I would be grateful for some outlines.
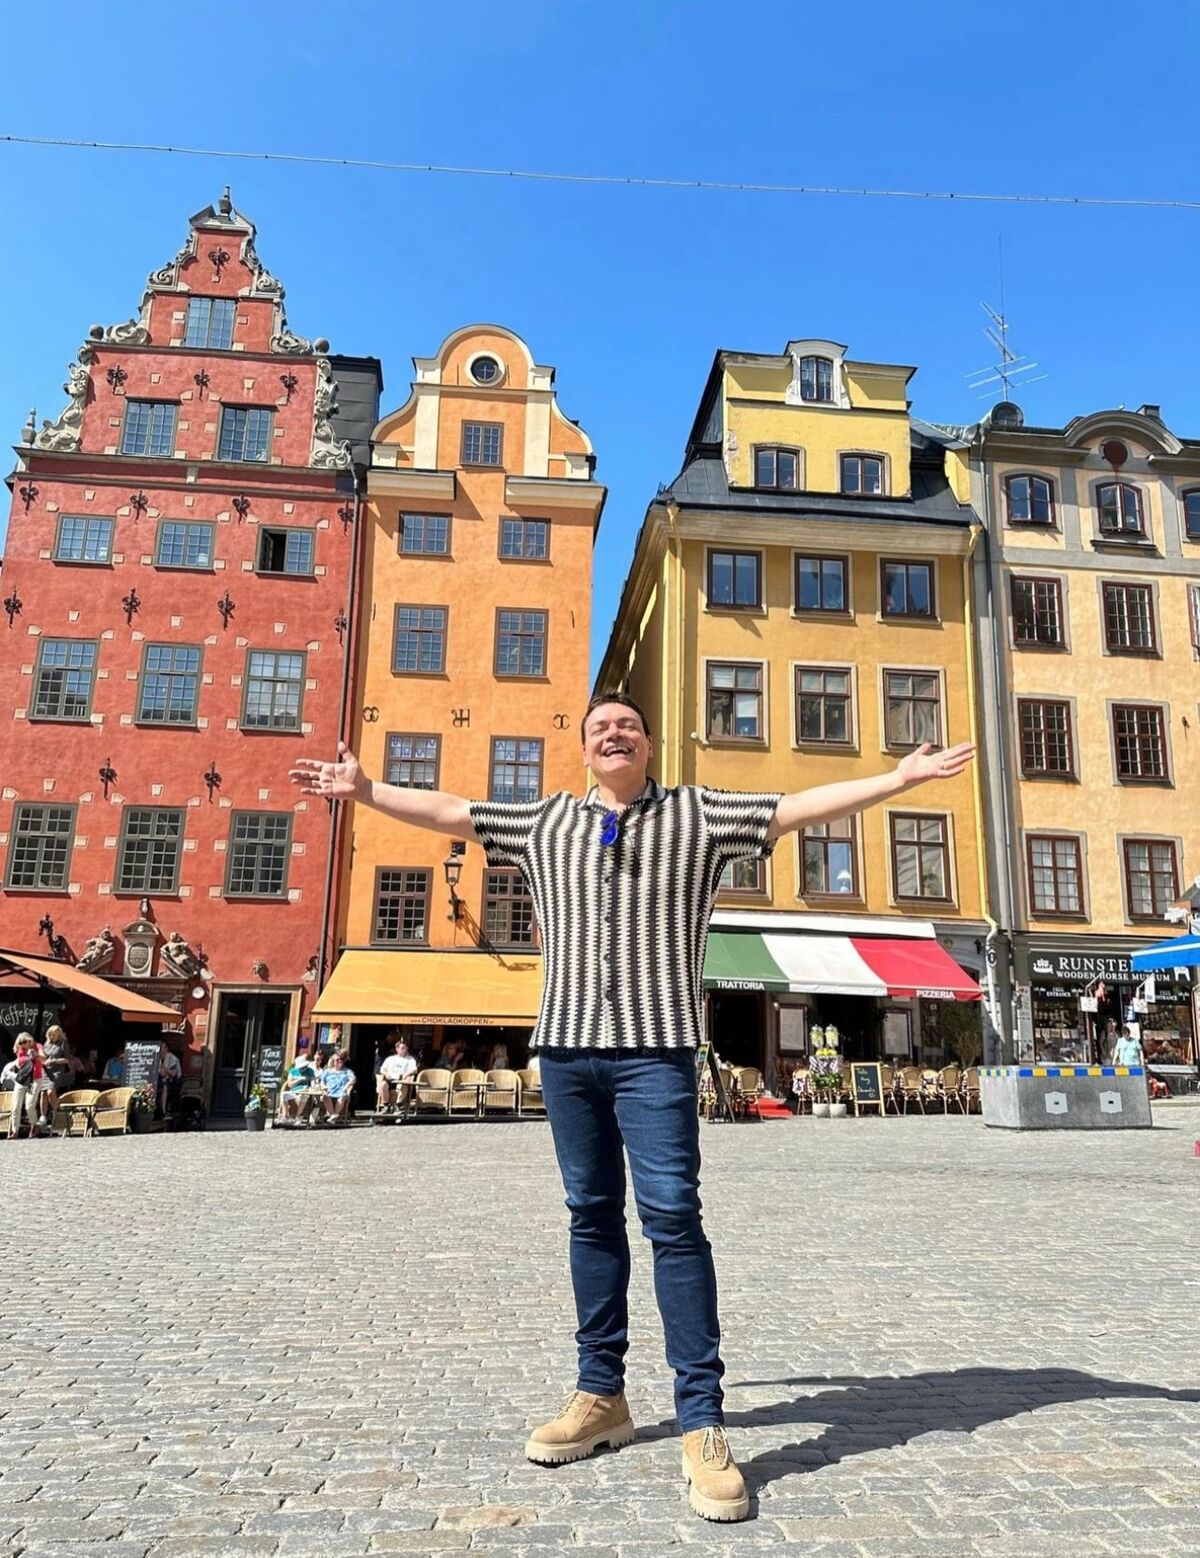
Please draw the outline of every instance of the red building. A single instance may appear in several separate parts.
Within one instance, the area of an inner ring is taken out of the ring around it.
[[[239,1112],[264,1044],[289,1044],[302,1025],[324,969],[334,837],[326,804],[296,801],[286,771],[299,751],[333,751],[346,708],[360,479],[382,387],[376,360],[330,356],[325,340],[307,341],[288,329],[281,286],[256,256],[254,227],[225,197],[191,218],[186,245],[149,279],[137,319],[92,330],[69,371],[67,410],[36,430],[32,416],[20,448],[0,591],[0,713],[9,731],[8,760],[0,774],[0,946],[42,952],[131,985],[179,1009],[185,1072],[200,1076],[214,1112]],[[104,1056],[121,1042],[120,1028],[95,1010],[71,1040]],[[18,993],[0,981],[0,1024]]]

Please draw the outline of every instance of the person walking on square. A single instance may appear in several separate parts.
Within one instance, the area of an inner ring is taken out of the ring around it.
[[[812,824],[837,821],[925,782],[962,773],[974,754],[970,743],[935,752],[925,744],[888,773],[787,794],[737,792],[683,785],[668,790],[648,775],[653,749],[647,718],[632,697],[616,692],[593,696],[581,720],[582,759],[597,781],[581,798],[564,791],[527,804],[471,801],[443,792],[400,788],[369,779],[343,744],[335,762],[301,758],[289,776],[306,795],[358,801],[404,822],[483,845],[489,868],[519,869],[531,893],[542,937],[545,986],[531,1047],[540,1058],[541,1084],[570,1216],[570,1266],[577,1316],[578,1373],[575,1387],[557,1417],[533,1429],[524,1449],[529,1460],[549,1465],[578,1461],[602,1445],[618,1449],[636,1436],[624,1393],[630,1255],[625,1223],[627,1153],[637,1210],[652,1246],[655,1293],[662,1320],[691,1506],[704,1519],[735,1522],[750,1514],[749,1495],[725,1437],[716,1277],[701,1217],[696,1055],[703,1033],[702,974],[708,925],[722,870],[733,860],[769,856],[778,838]]]

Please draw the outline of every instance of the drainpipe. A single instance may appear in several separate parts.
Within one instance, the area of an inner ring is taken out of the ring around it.
[[[984,823],[982,764],[977,760],[972,772],[972,796],[975,827],[977,865],[982,897],[982,913],[989,927],[985,942],[986,1003],[988,1018],[994,1032],[1003,1040],[1003,1031],[995,978],[996,944],[1001,929],[990,913],[990,878],[987,865]],[[963,565],[965,621],[968,651],[966,657],[970,739],[978,745],[978,713],[975,662],[975,629],[972,576],[975,550],[983,534],[983,527],[976,522],[970,526],[968,546]]]
[[[993,776],[992,792],[997,803],[993,809],[993,819],[999,821],[1000,843],[997,877],[998,900],[997,907],[1002,933],[1006,935],[1011,949],[1016,899],[1012,810],[1013,791],[1010,786],[1011,765],[1008,714],[1008,678],[996,613],[993,608],[989,614],[989,647],[995,702],[997,772]],[[994,605],[996,599],[995,560],[992,548],[993,538],[992,490],[985,454],[986,430],[981,425],[976,434],[982,492],[984,574],[988,599]],[[1010,1018],[1015,1059],[1018,1040],[1018,1028],[1014,992],[1010,990]]]
[[[682,545],[678,523],[680,509],[674,498],[669,498],[666,505],[668,536],[668,556],[674,559],[671,583],[675,598],[674,623],[677,673],[673,684],[674,704],[671,714],[670,748],[674,769],[674,773],[663,772],[663,783],[668,786],[683,782],[683,691],[686,681],[684,662],[685,624],[685,603],[683,585]],[[664,692],[664,726],[666,723],[666,696]],[[664,728],[663,737],[667,741],[668,733]]]
[[[363,548],[362,519],[364,475],[360,469],[355,471],[352,559],[345,610],[346,621],[345,648],[337,727],[339,741],[348,740],[347,717],[353,664],[358,642],[356,609]],[[340,856],[348,809],[343,802],[334,801],[330,823],[322,910],[321,929],[314,994],[319,996],[327,977],[327,957],[336,865]]]

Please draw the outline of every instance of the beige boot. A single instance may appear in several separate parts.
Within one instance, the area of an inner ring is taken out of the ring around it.
[[[623,1392],[607,1398],[576,1389],[559,1414],[552,1420],[535,1428],[525,1446],[525,1455],[531,1461],[546,1465],[564,1464],[588,1457],[603,1443],[614,1449],[630,1443],[636,1435]]]
[[[689,1485],[689,1498],[692,1509],[705,1519],[721,1522],[732,1522],[746,1519],[750,1509],[750,1501],[744,1480],[729,1450],[723,1427],[715,1426],[686,1433],[682,1436],[683,1453],[683,1472]]]

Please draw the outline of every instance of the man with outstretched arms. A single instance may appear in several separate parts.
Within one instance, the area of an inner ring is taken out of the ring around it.
[[[647,775],[653,748],[646,718],[632,697],[614,692],[593,697],[581,723],[583,759],[597,782],[582,798],[563,791],[531,803],[472,802],[448,793],[396,787],[369,779],[344,745],[335,762],[301,759],[290,776],[305,793],[366,804],[407,823],[484,845],[489,867],[519,869],[530,888],[542,936],[545,988],[531,1046],[540,1057],[541,1084],[570,1212],[570,1264],[578,1322],[579,1370],[575,1388],[557,1417],[533,1429],[524,1454],[542,1464],[562,1464],[631,1442],[635,1433],[623,1390],[630,1260],[625,1223],[627,1153],[638,1214],[652,1246],[655,1290],[664,1330],[691,1505],[705,1519],[733,1522],[749,1514],[748,1492],[724,1436],[716,1281],[711,1250],[702,1226],[695,1052],[702,1035],[702,968],[709,920],[722,870],[732,860],[769,856],[778,838],[812,824],[837,821],[926,782],[959,774],[973,758],[970,743],[939,752],[923,745],[886,774],[784,794],[742,793],[686,785],[668,790]]]

